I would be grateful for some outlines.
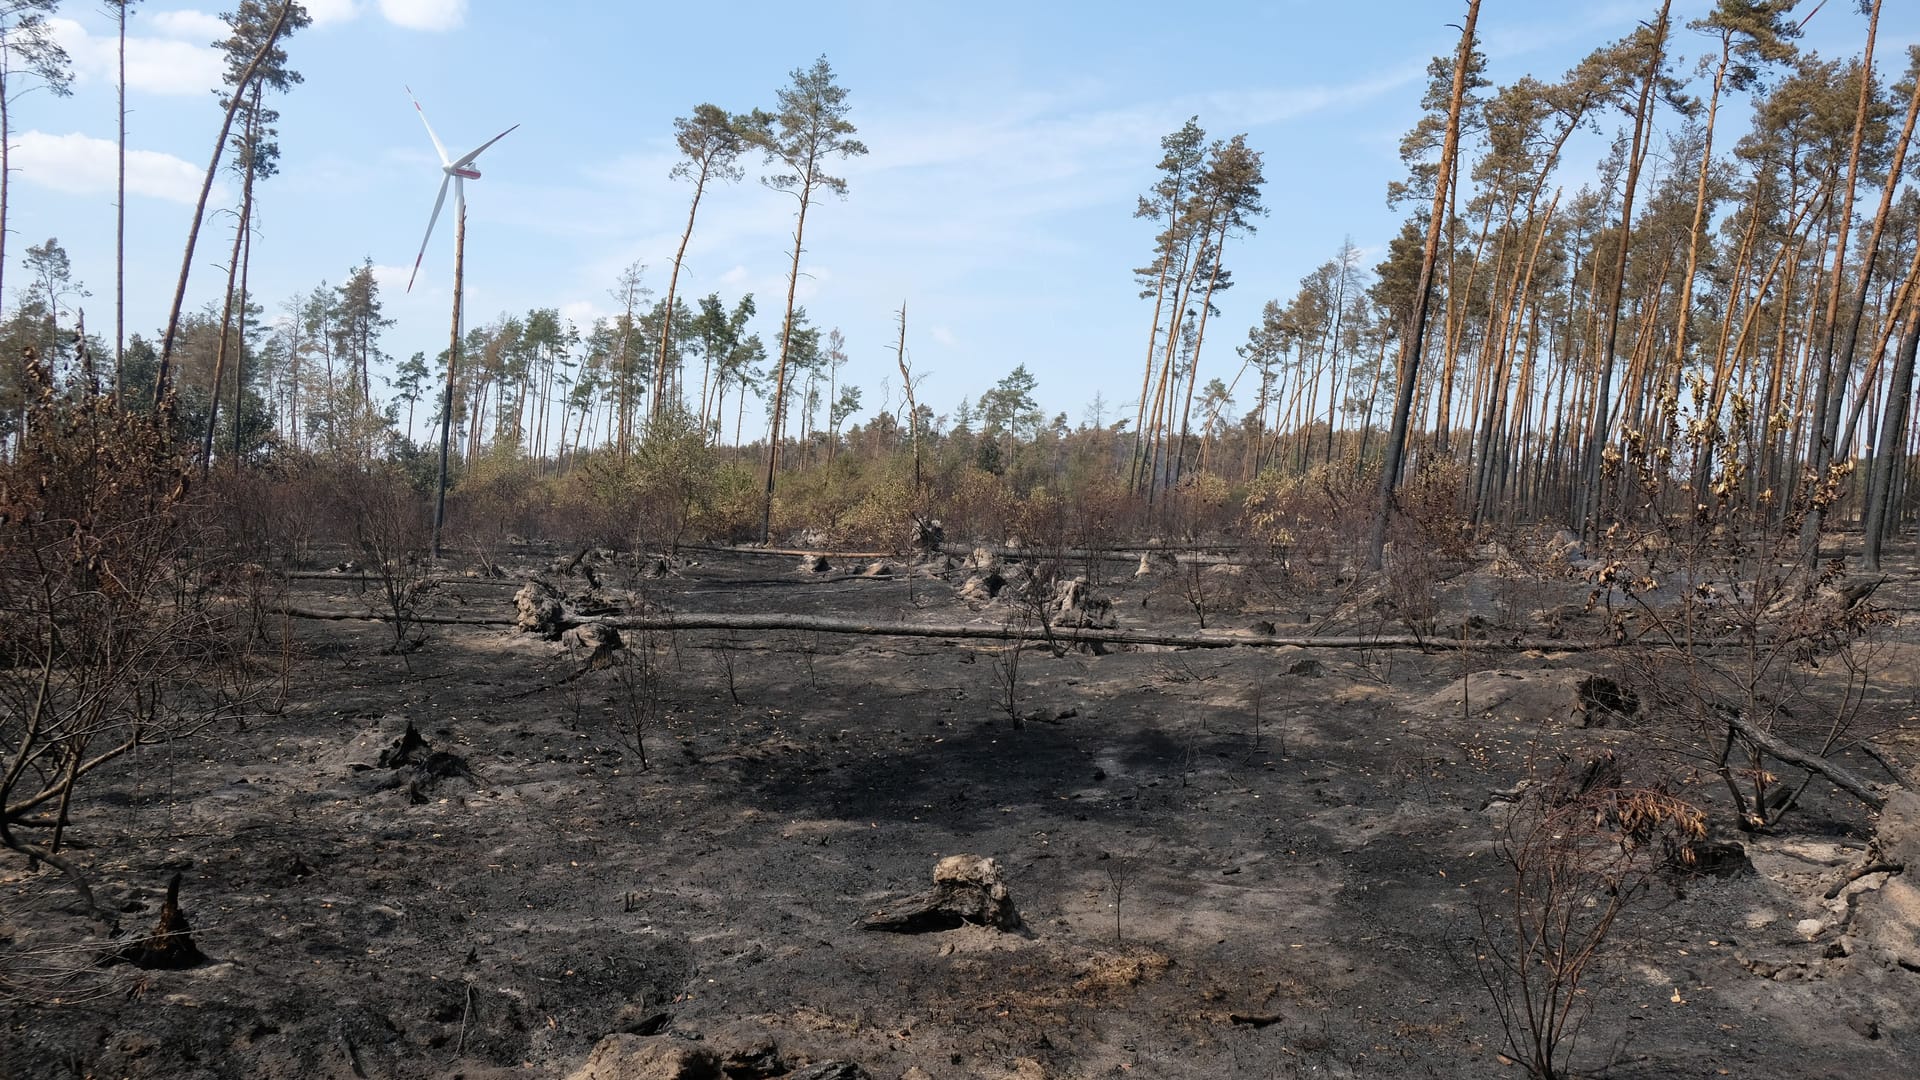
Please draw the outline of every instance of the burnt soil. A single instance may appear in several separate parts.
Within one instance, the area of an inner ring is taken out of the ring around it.
[[[877,1077],[1519,1076],[1477,968],[1479,908],[1504,887],[1496,844],[1519,782],[1612,748],[1629,761],[1664,761],[1646,732],[1473,708],[1490,672],[1606,671],[1604,653],[1465,649],[1441,627],[1430,649],[1171,648],[1019,654],[1013,716],[1006,707],[1006,648],[990,642],[798,633],[629,635],[653,659],[659,715],[635,750],[619,668],[587,671],[560,646],[501,626],[431,625],[426,645],[401,658],[380,623],[293,620],[284,681],[246,722],[189,743],[149,749],[78,794],[69,840],[125,935],[151,926],[173,873],[206,964],[182,971],[76,967],[61,1000],[0,1004],[0,1077],[564,1077],[610,1032],[631,1030],[726,1048],[770,1037],[787,1064],[852,1059]],[[1920,1073],[1920,973],[1876,964],[1802,920],[1831,917],[1820,893],[1865,857],[1873,815],[1817,782],[1776,832],[1741,835],[1756,872],[1662,882],[1616,929],[1573,1063],[1609,1076],[1899,1076]],[[889,577],[856,576],[863,562],[809,574],[792,557],[703,550],[664,577],[620,581],[670,609],[999,625],[1018,617],[1014,602],[961,599],[966,567],[897,560]],[[934,862],[959,852],[997,859],[1026,932],[867,933],[862,917],[928,885]],[[0,957],[85,957],[112,949],[57,875],[0,860]],[[1239,583],[1210,628],[1273,622],[1281,634],[1405,629],[1337,588],[1263,590]],[[1196,615],[1177,583],[1112,562],[1095,566],[1121,625],[1193,630]],[[1578,608],[1584,584],[1548,581],[1517,601],[1506,584],[1471,575],[1449,583],[1443,610],[1528,611]],[[505,618],[520,580],[467,577],[440,588],[435,614]],[[352,573],[292,580],[287,600],[304,608],[365,612],[375,597]],[[1884,721],[1914,727],[1913,645],[1896,647],[1869,700]],[[418,783],[377,761],[411,721],[432,749],[465,762]],[[1876,599],[1912,608],[1920,599],[1910,564]],[[1684,788],[1728,825],[1722,790],[1704,780]],[[551,554],[528,550],[509,569],[544,570]],[[1911,763],[1915,745],[1883,743]]]

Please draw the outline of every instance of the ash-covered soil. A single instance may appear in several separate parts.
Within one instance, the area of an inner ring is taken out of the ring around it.
[[[1444,584],[1431,648],[1329,649],[1248,646],[1066,652],[929,638],[707,631],[627,636],[650,663],[585,670],[578,653],[503,626],[430,625],[425,646],[400,658],[380,623],[293,620],[283,701],[205,739],[146,751],[77,794],[69,840],[126,935],[150,927],[172,874],[207,964],[173,972],[85,964],[112,946],[57,875],[0,860],[0,954],[14,971],[74,970],[53,1000],[4,1005],[0,1077],[565,1077],[611,1032],[693,1041],[731,1059],[734,1076],[770,1076],[825,1061],[855,1061],[874,1077],[1518,1076],[1479,968],[1481,910],[1507,887],[1497,847],[1516,786],[1612,749],[1633,768],[1675,773],[1751,857],[1753,873],[1665,880],[1614,929],[1611,962],[1589,984],[1576,1066],[1612,1076],[1905,1076],[1920,1072],[1920,974],[1895,950],[1856,942],[1849,912],[1895,875],[1867,876],[1828,902],[1822,893],[1868,858],[1876,817],[1817,781],[1777,831],[1733,834],[1717,778],[1689,775],[1662,741],[1635,727],[1579,727],[1567,686],[1613,662],[1601,651],[1493,649],[1502,634],[1588,636],[1579,580],[1512,582],[1482,571]],[[874,578],[862,560],[814,573],[791,557],[703,551],[659,578],[603,566],[600,580],[666,609],[1000,625],[1022,617],[1012,599],[983,600],[968,566],[902,559]],[[1240,569],[1214,573],[1202,587],[1209,627],[1310,634],[1403,631],[1388,608],[1337,586],[1272,588]],[[928,885],[934,863],[958,852],[996,859],[1026,930],[871,933],[861,920]],[[1105,562],[1097,581],[1121,626],[1197,629],[1191,575]],[[1913,730],[1920,651],[1897,625],[1868,686],[1875,715]],[[466,578],[441,587],[434,614],[507,618],[521,579]],[[365,611],[374,599],[351,574],[293,580],[288,602],[310,610]],[[380,764],[408,724],[467,771]],[[1918,591],[1909,565],[1877,597],[1912,608]],[[1890,737],[1881,744],[1911,762],[1917,745]],[[1839,759],[1865,776],[1880,766],[1849,753]]]

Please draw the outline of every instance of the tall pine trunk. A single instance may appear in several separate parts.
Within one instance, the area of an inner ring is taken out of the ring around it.
[[[1399,368],[1395,406],[1385,454],[1377,506],[1369,545],[1368,562],[1373,570],[1382,566],[1387,530],[1395,504],[1395,494],[1404,461],[1413,398],[1424,338],[1439,244],[1453,163],[1457,151],[1468,70],[1471,64],[1480,0],[1470,0],[1455,62],[1446,129],[1420,275]]]
[[[1808,448],[1810,482],[1817,483],[1834,457],[1838,422],[1839,402],[1844,393],[1852,357],[1857,320],[1851,320],[1851,327],[1836,356],[1836,336],[1839,331],[1839,304],[1845,281],[1845,261],[1849,245],[1852,212],[1858,185],[1861,153],[1872,95],[1873,73],[1872,65],[1881,1],[1874,0],[1869,16],[1867,36],[1860,64],[1860,89],[1849,154],[1833,276],[1818,359],[1815,412]],[[1810,563],[1817,559],[1819,534],[1825,518],[1822,507],[1812,505],[1803,520],[1801,532],[1802,557]],[[1864,255],[1858,292],[1860,304],[1864,304],[1876,253],[1869,249]],[[1876,219],[1876,235],[1884,220],[1884,204],[1881,217]]]
[[[1606,328],[1596,357],[1597,379],[1586,436],[1587,441],[1575,527],[1585,535],[1597,532],[1601,512],[1601,460],[1611,426],[1612,380],[1621,310],[1626,288],[1626,273],[1632,237],[1632,211],[1639,178],[1654,133],[1650,115],[1654,104],[1654,93],[1665,53],[1671,0],[1665,0],[1653,31],[1648,63],[1638,99],[1622,201],[1619,242],[1605,317]]]
[[[203,178],[183,253],[182,263],[163,336],[155,382],[156,416],[163,415],[172,355],[177,339],[178,327],[195,250],[207,203],[232,126],[245,94],[260,66],[273,49],[295,5],[293,0],[284,1],[262,44],[233,86],[212,156]],[[4,214],[4,196],[0,194],[0,221]],[[4,263],[4,247],[0,245],[0,263]],[[4,144],[4,132],[0,130],[0,145]]]
[[[775,392],[772,400],[767,464],[763,505],[762,545],[770,544],[772,503],[775,490],[775,480],[785,403],[785,389],[792,337],[794,311],[800,261],[803,250],[804,229],[809,203],[810,187],[803,181],[790,272],[780,358],[776,368]]]

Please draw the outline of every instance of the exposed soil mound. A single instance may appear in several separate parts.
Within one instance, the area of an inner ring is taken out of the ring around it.
[[[712,1050],[699,1044],[665,1037],[646,1037],[621,1033],[607,1036],[597,1044],[584,1065],[570,1076],[569,1080],[723,1080],[719,1056]]]
[[[1830,890],[1827,897],[1851,908],[1854,934],[1867,946],[1870,955],[1889,967],[1913,971],[1920,970],[1920,878],[1920,794],[1900,790],[1891,794],[1881,813],[1874,840],[1864,860],[1836,890]]]
[[[1639,710],[1636,696],[1609,678],[1574,669],[1546,670],[1493,669],[1471,673],[1421,702],[1417,710],[1429,716],[1467,716],[1523,723],[1561,723],[1599,727],[1628,720]]]

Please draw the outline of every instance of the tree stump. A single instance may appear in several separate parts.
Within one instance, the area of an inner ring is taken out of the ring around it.
[[[1005,885],[1000,881],[998,864],[992,859],[973,855],[956,855],[943,858],[934,869],[934,888],[864,920],[864,930],[899,933],[925,933],[956,929],[964,925],[981,925],[1004,931],[1018,930],[1022,923]]]
[[[198,966],[207,959],[192,940],[190,924],[179,906],[178,897],[183,875],[176,872],[171,879],[159,918],[150,934],[121,948],[109,959],[127,962],[145,970],[180,970]]]

